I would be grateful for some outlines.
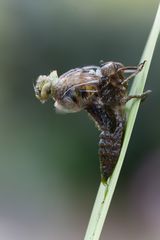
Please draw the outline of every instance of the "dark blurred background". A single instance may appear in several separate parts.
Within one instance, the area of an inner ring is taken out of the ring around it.
[[[44,240],[59,239],[79,240],[83,239],[100,180],[98,153],[98,132],[93,123],[84,112],[73,114],[56,114],[52,101],[43,105],[34,96],[33,84],[39,74],[49,74],[53,69],[57,69],[59,75],[72,68],[90,64],[99,64],[100,59],[119,61],[127,65],[134,65],[138,64],[154,19],[159,0],[149,1],[141,0],[127,1],[83,0],[79,1],[69,0],[38,1],[28,0],[0,0],[0,104],[1,108],[0,119],[0,239],[7,240]],[[159,173],[160,165],[160,132],[159,128],[160,118],[159,106],[160,72],[160,42],[158,41],[148,78],[146,88],[153,91],[152,95],[141,105],[120,177],[103,231],[101,239],[132,239],[159,239],[160,231],[160,191],[159,187],[160,177]]]

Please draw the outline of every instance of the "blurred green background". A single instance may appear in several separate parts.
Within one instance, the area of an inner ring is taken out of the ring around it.
[[[73,114],[56,114],[52,101],[43,105],[34,96],[33,84],[39,74],[49,74],[52,70],[57,69],[59,75],[74,67],[93,64],[97,65],[101,59],[119,61],[127,65],[137,65],[140,58],[154,19],[159,0],[149,1],[141,0],[127,1],[83,0],[79,1],[69,0],[38,1],[28,0],[0,0],[0,7],[0,120],[0,238],[4,240],[42,240],[61,239],[78,240],[83,239],[100,179],[98,155],[98,132],[93,123],[84,112]],[[159,128],[160,118],[159,106],[160,72],[160,41],[158,41],[148,78],[146,89],[150,89],[154,92],[141,106],[135,126],[119,181],[101,238],[102,239],[132,239],[159,239],[160,231],[160,195],[159,186],[160,178],[159,174],[160,164],[160,132]]]

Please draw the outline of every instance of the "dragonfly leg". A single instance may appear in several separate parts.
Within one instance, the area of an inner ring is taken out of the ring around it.
[[[140,100],[144,101],[148,95],[153,91],[150,90],[148,90],[146,91],[140,95],[130,95],[124,98],[123,101],[125,103],[134,98],[137,99],[142,99]]]
[[[137,75],[143,68],[146,61],[144,61],[144,62],[140,64],[137,66],[128,66],[120,68],[118,71],[123,71],[125,73],[131,73],[128,77],[123,80],[122,85],[126,85],[124,84],[128,83],[128,81]]]

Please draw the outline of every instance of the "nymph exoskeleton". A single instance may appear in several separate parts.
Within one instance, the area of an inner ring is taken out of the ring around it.
[[[65,73],[58,78],[56,71],[51,72],[50,76],[39,76],[39,77],[34,88],[36,97],[43,102],[51,98],[55,101],[55,106],[57,110],[65,112],[77,112],[85,109],[91,116],[100,131],[101,131],[99,145],[99,153],[101,173],[101,178],[104,183],[111,175],[117,162],[120,153],[125,127],[126,120],[125,113],[125,105],[127,101],[133,98],[137,98],[142,99],[148,95],[150,91],[145,92],[141,95],[128,96],[127,90],[128,88],[128,81],[143,69],[144,63],[137,66],[125,66],[117,62],[106,62],[98,66],[88,66],[71,70]],[[128,77],[124,76],[129,73]]]

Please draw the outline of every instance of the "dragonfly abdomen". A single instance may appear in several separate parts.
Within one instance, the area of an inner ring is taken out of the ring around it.
[[[119,124],[119,125],[114,132],[111,132],[107,130],[103,130],[100,135],[99,148],[99,155],[100,161],[101,175],[102,181],[106,182],[107,180],[111,175],[113,171],[118,160],[121,148],[123,138],[124,128],[123,124]]]

